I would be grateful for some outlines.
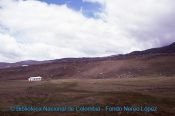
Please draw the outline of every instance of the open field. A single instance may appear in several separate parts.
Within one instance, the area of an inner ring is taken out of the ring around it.
[[[128,78],[106,79],[64,79],[50,80],[38,82],[29,82],[25,80],[21,80],[1,81],[0,84],[0,102],[1,100],[0,107],[1,113],[5,116],[9,116],[14,115],[19,116],[19,115],[23,116],[24,115],[28,116],[39,115],[51,116],[55,115],[62,116],[67,115],[71,115],[71,114],[75,116],[80,115],[85,116],[92,115],[100,115],[104,116],[109,115],[114,116],[118,115],[125,116],[143,116],[141,115],[150,116],[171,116],[175,115],[175,77],[142,77],[138,78]],[[131,106],[157,106],[159,111],[155,112],[144,113],[142,112],[107,112],[103,111],[98,113],[86,112],[87,113],[79,112],[62,113],[54,112],[51,113],[47,112],[8,112],[10,106],[22,105],[25,106],[27,105],[30,106],[89,106],[98,104],[102,107],[108,105],[117,106],[115,105],[124,106],[124,105]]]

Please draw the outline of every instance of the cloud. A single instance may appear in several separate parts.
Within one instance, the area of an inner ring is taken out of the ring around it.
[[[20,47],[13,37],[9,36],[10,35],[2,34],[0,32],[0,58],[4,61],[9,61],[7,60],[18,58],[20,55],[21,57],[21,51]]]
[[[175,13],[174,7],[175,1],[171,0],[122,0],[105,0],[101,1],[95,0],[87,0],[90,2],[98,2],[104,5],[104,11],[99,14],[100,18],[96,19],[84,16],[81,11],[74,11],[65,5],[47,4],[43,2],[31,0],[32,1],[14,0],[3,0],[0,3],[0,61],[8,61],[12,62],[31,59],[34,60],[43,60],[70,57],[88,57],[112,55],[116,54],[125,53],[135,50],[141,50],[153,47],[156,47],[168,44],[175,41],[174,27]]]

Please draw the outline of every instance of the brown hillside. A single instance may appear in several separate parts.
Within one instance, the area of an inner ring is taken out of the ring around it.
[[[109,58],[95,59],[72,59],[60,60],[56,60],[51,63],[35,65],[30,66],[26,67],[21,67],[2,69],[0,71],[0,80],[21,80],[26,79],[30,76],[38,76],[38,75],[42,76],[46,79],[52,79],[75,78],[79,78],[83,79],[92,78],[99,79],[104,78],[108,79],[109,78],[129,78],[145,76],[159,76],[161,75],[166,76],[170,76],[175,75],[175,55],[174,53],[168,54],[158,54],[146,55],[132,56],[125,58],[113,59]]]

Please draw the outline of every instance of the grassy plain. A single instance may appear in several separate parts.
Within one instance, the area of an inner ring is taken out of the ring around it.
[[[90,116],[88,115],[95,116],[118,116],[116,115],[123,116],[175,116],[175,77],[140,77],[138,78],[128,78],[106,79],[64,79],[50,80],[38,82],[29,82],[25,80],[3,81],[0,82],[0,111],[1,109],[0,115],[5,116],[12,116],[10,115],[19,116],[34,116],[32,115],[38,116],[42,115],[43,116],[52,116],[56,115],[61,116]],[[115,106],[117,105],[122,106],[126,105],[131,106],[158,106],[158,112],[151,112],[147,113],[143,112],[107,112],[103,111],[98,113],[92,112],[68,112],[70,113],[64,112],[61,113],[57,112],[9,112],[9,107],[18,105],[31,106],[88,106],[95,105],[98,104],[103,108],[107,105]]]

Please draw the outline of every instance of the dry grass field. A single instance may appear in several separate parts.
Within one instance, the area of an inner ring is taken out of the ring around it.
[[[88,115],[95,116],[118,116],[116,115],[125,116],[175,116],[175,77],[141,77],[137,78],[128,78],[106,79],[62,79],[50,80],[38,82],[29,82],[25,80],[18,80],[0,81],[0,107],[1,113],[0,115],[5,116],[12,116],[10,115],[19,116],[52,116],[56,115],[61,116],[90,116]],[[157,106],[159,111],[153,112],[110,112],[102,111],[98,113],[92,112],[61,112],[10,112],[8,111],[11,106],[21,105],[22,106],[91,106],[96,104],[100,105],[103,109],[106,105],[117,106],[115,105],[123,106],[127,105],[128,106]]]

